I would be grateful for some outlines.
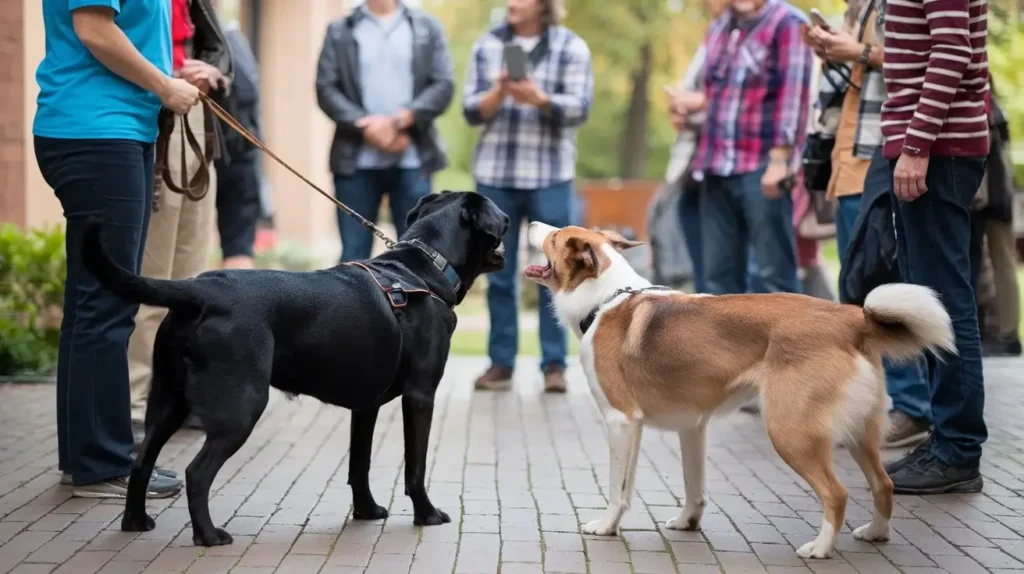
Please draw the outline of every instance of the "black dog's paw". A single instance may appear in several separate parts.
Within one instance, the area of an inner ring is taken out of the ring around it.
[[[434,526],[452,522],[451,519],[445,512],[435,508],[429,513],[424,516],[414,516],[414,525],[419,526]]]
[[[386,519],[389,515],[387,509],[379,505],[374,504],[371,508],[353,508],[353,518],[357,520],[377,520]]]
[[[146,532],[155,529],[155,520],[151,517],[144,513],[140,515],[136,514],[125,513],[122,519],[121,526],[121,530],[127,532]]]
[[[194,532],[193,541],[195,545],[207,547],[227,545],[232,544],[233,540],[232,536],[223,529],[215,528],[212,535],[205,536],[198,532]]]

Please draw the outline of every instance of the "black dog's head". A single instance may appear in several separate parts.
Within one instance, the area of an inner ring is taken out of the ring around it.
[[[482,273],[490,273],[502,269],[505,263],[505,253],[502,239],[510,224],[510,218],[488,198],[473,192],[444,192],[424,196],[407,215],[408,231],[403,239],[417,238],[436,249],[450,261],[460,273],[466,286]]]

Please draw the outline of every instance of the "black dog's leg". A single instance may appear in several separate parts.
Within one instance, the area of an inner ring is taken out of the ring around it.
[[[121,526],[122,531],[139,532],[152,530],[155,526],[155,520],[147,515],[145,506],[147,489],[158,455],[167,442],[182,425],[189,412],[188,405],[184,390],[187,374],[181,365],[180,349],[174,337],[174,325],[165,322],[159,329],[154,348],[153,373],[146,414],[146,434],[132,468]]]
[[[388,518],[388,510],[377,504],[369,488],[369,473],[372,451],[373,434],[379,409],[373,409],[366,411],[352,412],[350,446],[349,476],[348,483],[351,487],[353,500],[353,518],[359,520],[375,520]]]
[[[425,484],[426,462],[433,409],[433,404],[417,399],[404,396],[402,401],[405,446],[405,467],[406,493],[411,498],[414,509],[414,525],[437,525],[450,522],[450,517],[444,512],[434,507],[427,495]]]
[[[209,510],[209,495],[212,484],[217,474],[223,465],[246,441],[252,430],[251,427],[243,432],[224,433],[216,435],[208,434],[203,447],[186,469],[186,491],[193,530],[193,543],[199,546],[215,546],[231,544],[234,539],[225,530],[214,527]]]

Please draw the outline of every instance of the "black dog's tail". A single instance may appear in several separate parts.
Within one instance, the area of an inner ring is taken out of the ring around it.
[[[98,222],[91,222],[84,232],[82,248],[83,261],[86,269],[96,277],[102,285],[123,299],[131,302],[166,308],[201,308],[204,301],[196,286],[189,281],[160,280],[139,276],[121,267],[111,258],[102,244],[100,235],[102,225]]]

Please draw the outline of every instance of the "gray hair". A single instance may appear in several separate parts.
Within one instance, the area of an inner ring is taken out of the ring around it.
[[[541,17],[542,23],[546,26],[559,26],[566,15],[566,10],[564,0],[540,0],[542,7],[542,12]]]

